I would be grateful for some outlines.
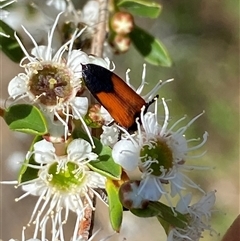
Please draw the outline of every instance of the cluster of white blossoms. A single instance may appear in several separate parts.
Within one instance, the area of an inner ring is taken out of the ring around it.
[[[15,36],[25,55],[20,64],[24,71],[16,76],[10,81],[8,86],[9,98],[13,100],[11,106],[22,102],[37,106],[42,112],[47,124],[48,133],[41,137],[42,140],[35,141],[31,149],[26,156],[26,161],[23,165],[23,168],[37,170],[36,178],[21,182],[11,182],[22,188],[26,192],[15,201],[19,201],[30,195],[39,196],[39,197],[29,221],[28,226],[35,225],[33,239],[30,240],[47,240],[47,227],[50,222],[51,228],[51,240],[65,240],[64,231],[64,224],[67,223],[69,212],[74,212],[77,216],[76,226],[71,239],[77,241],[86,240],[78,232],[79,224],[84,218],[85,210],[89,207],[94,210],[92,195],[101,196],[94,190],[100,188],[105,188],[106,177],[90,169],[88,164],[98,160],[98,155],[92,151],[95,146],[92,136],[88,127],[83,118],[87,114],[89,107],[89,101],[87,97],[83,95],[84,87],[82,80],[82,64],[93,63],[106,68],[110,68],[110,60],[92,56],[80,50],[73,49],[74,42],[82,33],[85,29],[81,31],[76,30],[70,40],[56,50],[54,43],[54,33],[62,13],[57,16],[52,28],[48,31],[47,45],[38,45],[31,33],[23,26],[22,27],[34,46],[30,54],[16,33]],[[72,138],[73,120],[80,121],[81,125],[88,135],[89,142],[81,138]],[[26,240],[24,234],[22,240]]]
[[[114,121],[104,107],[98,108],[91,105],[83,78],[83,65],[90,64],[98,65],[111,71],[111,62],[107,59],[92,56],[81,50],[74,48],[75,42],[85,31],[86,27],[75,31],[67,41],[61,46],[56,48],[54,41],[54,34],[60,19],[63,13],[58,13],[57,17],[48,33],[46,45],[39,45],[32,33],[26,28],[22,27],[34,47],[30,54],[17,34],[15,36],[25,55],[20,64],[24,71],[16,76],[9,82],[8,89],[9,95],[12,100],[11,106],[24,102],[39,108],[46,122],[47,132],[40,137],[36,137],[23,163],[22,180],[14,183],[26,192],[15,201],[19,201],[30,195],[39,196],[31,216],[28,225],[35,225],[33,237],[29,239],[25,239],[25,227],[22,236],[22,241],[44,240],[56,240],[65,241],[64,226],[67,223],[70,211],[76,214],[76,222],[71,241],[93,240],[95,234],[89,239],[79,234],[79,225],[84,219],[86,209],[95,210],[92,199],[92,195],[102,198],[95,189],[106,189],[106,182],[110,179],[125,185],[130,184],[130,188],[119,188],[120,203],[129,209],[140,209],[145,207],[151,202],[158,202],[165,197],[172,213],[173,219],[179,212],[187,219],[185,226],[181,228],[169,223],[168,241],[200,240],[203,230],[212,230],[209,224],[213,206],[215,202],[215,192],[206,193],[195,183],[189,178],[186,171],[204,168],[188,164],[188,158],[200,158],[204,153],[197,156],[188,156],[191,152],[201,148],[207,140],[208,133],[204,133],[202,140],[185,138],[185,132],[203,113],[199,114],[184,126],[178,127],[186,117],[182,118],[169,127],[170,115],[167,103],[164,98],[158,99],[157,93],[163,85],[172,81],[172,78],[164,82],[159,81],[152,91],[142,97],[146,103],[135,120],[137,130],[129,131]],[[102,133],[98,142],[92,135],[87,117],[99,123],[99,119],[103,120],[100,125]],[[191,197],[190,193],[183,197],[190,187],[197,189],[205,195],[197,204],[190,205]],[[142,81],[139,88],[135,89],[130,85],[129,71],[126,72],[126,82],[138,95],[142,95],[142,90],[146,83],[146,65],[143,66]],[[70,3],[67,7],[63,2],[59,6],[51,0],[44,3],[53,6],[60,11],[68,7],[68,13],[72,11]],[[82,19],[89,15],[93,25],[97,18],[96,8],[91,15],[87,6],[82,14]],[[172,198],[177,195],[181,198],[176,208],[172,203]],[[29,178],[26,174],[29,169],[35,170],[35,178]],[[159,102],[164,109],[162,116],[162,122],[159,121]],[[138,171],[139,177],[132,180],[130,176],[131,171]],[[112,159],[112,166],[104,166],[106,162],[102,157]],[[51,228],[51,239],[47,233],[49,224]],[[128,177],[120,178],[122,170]],[[111,169],[120,170],[119,175],[114,173]],[[196,141],[200,143],[194,146],[188,144]]]

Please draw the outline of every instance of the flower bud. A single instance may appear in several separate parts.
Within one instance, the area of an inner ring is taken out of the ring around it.
[[[113,41],[113,44],[115,48],[116,53],[123,53],[127,51],[128,51],[129,48],[131,43],[131,39],[128,36],[124,35],[116,35]]]
[[[134,26],[134,21],[133,17],[130,13],[124,12],[118,12],[114,14],[111,20],[111,26],[114,31],[118,34],[127,34],[131,32],[133,30]]]
[[[84,119],[85,119],[86,122],[88,126],[92,127],[93,128],[98,128],[102,127],[102,126],[104,123],[105,122],[103,117],[100,111],[101,109],[100,103],[99,105],[98,103],[93,105],[89,108],[89,109],[87,114]]]

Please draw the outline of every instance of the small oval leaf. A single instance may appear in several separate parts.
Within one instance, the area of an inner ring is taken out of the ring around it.
[[[110,147],[104,146],[101,153],[99,154],[98,159],[99,160],[89,162],[88,164],[89,168],[99,173],[104,176],[108,177],[108,178],[117,180],[120,179],[122,167],[114,162],[112,157],[107,150]]]
[[[124,8],[128,11],[134,15],[151,18],[156,18],[158,17],[160,13],[162,8],[161,5],[155,2],[138,0],[122,0],[117,3],[117,6],[120,7]]]
[[[173,212],[171,208],[164,204],[160,202],[150,202],[147,208],[145,209],[131,209],[130,211],[135,215],[139,217],[152,217],[156,216],[158,219],[162,219],[167,222],[172,226],[180,228],[185,228],[187,224],[187,221],[186,216],[176,211],[175,210],[175,215]]]
[[[172,63],[168,53],[166,49],[162,43],[144,30],[136,26],[135,26],[133,30],[129,35],[134,45],[147,62],[153,65],[158,65],[166,67],[170,67]]]
[[[3,117],[6,122],[11,130],[37,135],[43,135],[47,133],[47,126],[46,121],[40,110],[36,107],[31,105],[23,104],[18,104],[20,105],[15,105],[8,108],[4,113]]]
[[[120,231],[123,215],[123,208],[121,203],[119,199],[119,191],[122,181],[117,181],[109,179],[108,179],[106,183],[106,189],[108,196],[109,208],[109,212],[110,220],[113,230],[116,230],[114,231],[118,232]]]
[[[7,36],[0,35],[0,49],[13,61],[17,63],[19,63],[24,56],[24,54],[20,46],[14,36],[14,30],[4,22],[1,19],[0,22],[0,32]]]

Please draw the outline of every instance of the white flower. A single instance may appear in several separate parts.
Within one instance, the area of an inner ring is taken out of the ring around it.
[[[208,230],[211,232],[215,231],[211,228],[211,227],[209,223],[211,218],[212,212],[212,208],[215,203],[216,198],[215,196],[215,192],[213,191],[206,194],[196,203],[190,206],[189,206],[191,199],[191,194],[187,194],[185,197],[181,198],[178,204],[177,205],[176,210],[183,214],[187,215],[188,222],[188,226],[184,229],[176,228],[172,228],[168,235],[168,237],[167,241],[188,241],[186,240],[198,241],[202,236],[202,234],[204,230]]]
[[[139,194],[145,199],[155,201],[159,200],[163,193],[169,201],[168,192],[165,188],[167,184],[171,183],[171,196],[178,194],[187,186],[196,188],[204,192],[192,181],[188,177],[182,173],[182,170],[190,170],[201,167],[188,166],[184,163],[188,157],[187,153],[199,148],[207,141],[207,132],[203,136],[203,140],[200,144],[193,147],[188,147],[188,143],[192,141],[196,141],[196,139],[187,140],[184,136],[184,133],[187,129],[201,114],[194,118],[185,126],[180,128],[176,131],[172,130],[182,119],[176,122],[172,127],[168,129],[169,115],[168,107],[163,99],[163,104],[165,111],[165,119],[163,125],[160,125],[157,120],[157,108],[155,108],[155,113],[148,112],[144,114],[144,106],[142,109],[140,121],[141,119],[142,127],[138,122],[138,131],[135,137],[128,134],[128,140],[120,140],[113,148],[113,153],[112,153],[114,161],[119,164],[128,171],[132,171],[138,167],[142,173],[139,189]],[[123,128],[119,127],[119,128],[127,134]]]
[[[62,241],[62,225],[67,222],[69,211],[71,210],[76,213],[78,219],[82,219],[85,206],[83,203],[83,199],[87,200],[89,206],[93,209],[93,205],[89,194],[89,190],[99,196],[97,192],[94,191],[94,188],[105,188],[105,178],[99,174],[90,170],[87,166],[87,163],[98,158],[94,152],[93,154],[91,145],[86,141],[82,139],[74,139],[68,146],[66,152],[68,154],[61,156],[57,156],[53,144],[44,140],[38,142],[34,144],[34,151],[28,153],[27,158],[28,160],[33,154],[36,164],[25,164],[31,168],[39,169],[37,178],[24,183],[20,184],[26,193],[15,200],[18,201],[31,194],[39,197],[30,219],[29,224],[34,223],[36,224],[35,233],[38,233],[38,230],[45,230],[49,218],[53,220],[52,227],[52,231],[56,230],[53,235],[55,238],[54,240],[58,238]],[[65,209],[64,216],[63,213],[63,209]]]
[[[7,9],[7,17],[1,19],[21,35],[23,34],[21,25],[25,26],[37,42],[43,40],[43,35],[49,30],[50,26],[53,22],[57,14],[53,15],[53,8],[52,11],[52,15],[47,15],[42,11],[41,6],[43,1],[38,2],[34,3],[32,1],[26,0],[18,0]],[[23,36],[22,37],[22,41],[25,43],[29,44],[29,43],[28,39]],[[48,16],[53,16],[53,19],[52,17]]]
[[[47,6],[55,6],[53,7],[59,11],[63,11],[66,10],[67,4],[66,6],[66,1],[64,0],[47,0],[46,3]]]
[[[27,51],[18,37],[16,37],[26,57],[25,56],[19,65],[24,68],[26,73],[20,73],[9,82],[8,89],[9,95],[14,99],[28,98],[31,103],[36,103],[54,123],[55,116],[65,127],[63,135],[67,138],[70,118],[82,120],[81,121],[93,144],[90,133],[82,117],[87,113],[88,107],[88,99],[77,95],[83,88],[81,79],[82,75],[82,67],[81,63],[85,64],[91,62],[99,63],[107,68],[110,62],[99,58],[90,57],[85,53],[79,50],[73,50],[72,48],[74,40],[81,34],[76,32],[71,39],[56,51],[53,48],[52,44],[53,36],[60,15],[59,13],[51,30],[48,35],[48,46],[38,46],[34,39],[27,30],[23,27],[24,30],[31,39],[35,47],[33,49],[30,55]],[[68,53],[65,52],[68,47]]]
[[[81,13],[81,18],[82,22],[86,24],[91,27],[93,27],[93,25],[97,24],[97,23],[99,19],[99,3],[100,2],[92,0],[94,1],[88,1],[84,6]]]
[[[62,35],[63,41],[67,41],[69,40],[76,29],[85,29],[83,33],[79,36],[78,37],[74,43],[74,48],[83,50],[89,52],[90,52],[93,38],[96,33],[96,30],[97,24],[99,20],[99,5],[98,1],[97,1],[91,0],[93,1],[87,1],[85,5],[84,5],[82,9],[76,9],[72,1],[67,1],[67,5],[65,10],[64,8],[64,14],[61,19],[60,24],[60,29],[62,29]],[[52,3],[53,1],[48,1]]]

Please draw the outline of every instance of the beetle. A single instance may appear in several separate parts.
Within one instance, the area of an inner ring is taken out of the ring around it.
[[[128,130],[133,131],[137,129],[137,126],[135,121],[137,117],[139,117],[143,106],[146,106],[144,113],[152,102],[146,103],[144,99],[139,95],[122,79],[117,75],[111,71],[99,65],[91,64],[82,65],[82,72],[83,80],[87,88],[99,103],[106,109],[115,121],[117,123]]]

